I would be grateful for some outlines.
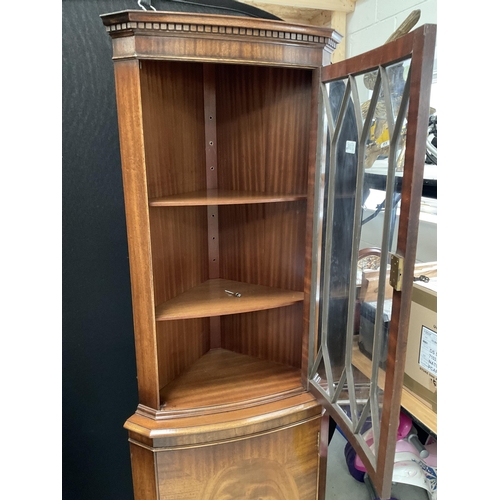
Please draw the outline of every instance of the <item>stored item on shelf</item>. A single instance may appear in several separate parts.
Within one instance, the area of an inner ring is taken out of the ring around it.
[[[373,353],[374,335],[377,301],[373,302],[362,302],[360,309],[359,342],[358,345],[361,352],[371,360]],[[380,359],[380,367],[385,369],[388,349],[388,334],[392,308],[392,298],[384,301],[383,319],[382,328],[382,347]]]

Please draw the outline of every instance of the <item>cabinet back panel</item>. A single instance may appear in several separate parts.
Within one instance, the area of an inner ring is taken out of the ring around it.
[[[178,295],[188,289],[208,279],[207,215],[206,207],[151,207],[150,216],[155,306]]]
[[[218,65],[216,71],[218,159],[218,184],[220,189],[232,189],[274,193],[307,193],[307,174],[312,73],[308,70],[284,68]]]
[[[210,322],[208,318],[197,319],[157,322],[157,341],[159,372],[159,384],[160,388],[164,386],[176,378],[184,371],[188,368],[198,359],[210,349]]]
[[[221,278],[298,291],[303,291],[304,283],[304,268],[306,201],[284,203],[225,206],[219,207],[220,259]]]
[[[222,348],[298,368],[301,366],[301,348],[303,325],[303,303],[298,303],[291,306],[244,314],[225,316],[221,317],[221,332]]]
[[[195,63],[141,60],[141,80],[145,149],[149,198],[153,198],[204,189],[206,185],[205,167],[203,69],[201,64]]]

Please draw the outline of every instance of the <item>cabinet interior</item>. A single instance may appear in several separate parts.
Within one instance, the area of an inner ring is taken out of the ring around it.
[[[141,93],[151,240],[159,379],[162,409],[188,409],[203,406],[239,404],[250,399],[261,400],[299,388],[303,329],[304,271],[312,76],[312,70],[307,69],[190,62],[141,60]],[[242,295],[232,296],[225,289]]]

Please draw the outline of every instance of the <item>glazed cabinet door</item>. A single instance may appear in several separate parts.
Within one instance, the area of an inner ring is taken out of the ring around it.
[[[313,249],[312,297],[309,357],[309,388],[342,430],[360,458],[381,499],[390,498],[397,428],[399,420],[414,269],[429,115],[436,26],[425,25],[411,33],[368,53],[323,68],[322,73],[318,157],[316,180],[316,214]],[[374,173],[379,181],[376,192],[372,189]],[[360,334],[361,326],[364,334],[363,343]]]

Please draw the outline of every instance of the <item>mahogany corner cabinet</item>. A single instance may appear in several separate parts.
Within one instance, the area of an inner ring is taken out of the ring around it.
[[[112,42],[130,266],[139,400],[137,410],[124,424],[129,434],[135,500],[262,498],[292,500],[324,499],[329,416],[334,419],[360,455],[379,494],[388,498],[402,387],[412,269],[415,259],[415,233],[425,146],[435,29],[431,24],[363,56],[331,65],[331,54],[342,37],[332,29],[243,17],[171,12],[131,10],[101,15]],[[376,354],[366,361],[373,366],[373,377],[356,368],[356,332],[352,329],[357,287],[352,255],[357,255],[362,230],[358,221],[362,200],[365,151],[370,142],[375,105],[364,115],[354,110],[364,72],[375,73],[374,102],[385,98],[392,145],[388,157],[387,196],[391,197],[391,181],[400,164],[391,157],[404,149],[404,168],[401,205],[392,220],[395,250],[382,237],[382,256],[399,260],[400,286],[391,292],[392,314],[384,384],[380,384]],[[394,97],[392,72],[404,65],[402,95]],[[365,443],[360,430],[371,421],[376,435],[375,444]]]

